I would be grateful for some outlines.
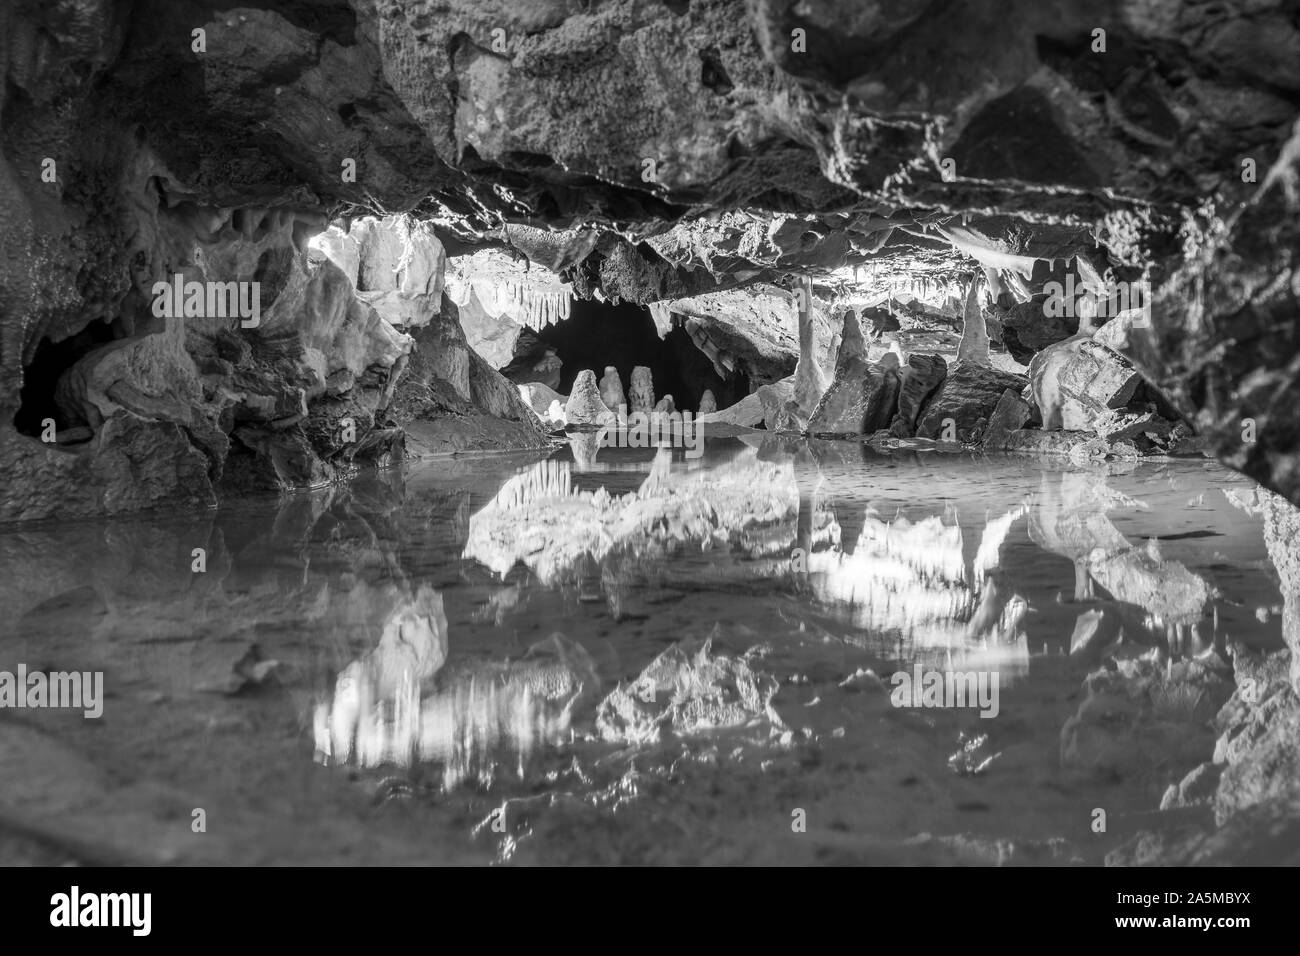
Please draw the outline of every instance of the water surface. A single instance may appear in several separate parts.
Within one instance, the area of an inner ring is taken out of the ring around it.
[[[1094,466],[767,438],[711,441],[698,461],[668,450],[559,448],[549,456],[487,456],[411,465],[317,493],[229,503],[214,513],[30,526],[0,534],[0,669],[104,671],[106,698],[102,719],[60,710],[0,711],[0,854],[6,862],[349,863],[1092,863],[1151,822],[1164,789],[1213,752],[1205,701],[1189,700],[1167,726],[1126,725],[1122,734],[1076,720],[1097,655],[1070,656],[1071,636],[1094,620],[1125,635],[1114,657],[1228,672],[1222,652],[1231,641],[1280,648],[1280,594],[1257,519],[1228,500],[1254,484],[1206,460]],[[996,716],[981,717],[979,707],[897,706],[895,673],[997,675]],[[1096,807],[1108,811],[1107,833],[1090,828]]]

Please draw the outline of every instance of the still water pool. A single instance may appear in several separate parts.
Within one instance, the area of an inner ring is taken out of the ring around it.
[[[1209,720],[1232,686],[1226,647],[1281,648],[1281,594],[1258,519],[1239,503],[1254,484],[1207,460],[1089,465],[767,438],[712,440],[696,461],[665,450],[558,448],[548,456],[489,456],[414,464],[316,493],[229,503],[214,513],[26,526],[0,534],[0,670],[103,672],[103,716],[93,720],[72,709],[0,710],[0,856],[5,863],[1093,863],[1151,823],[1163,791],[1214,751]],[[1168,693],[1153,709],[1099,715],[1084,708],[1088,672],[1137,663],[1167,677]]]

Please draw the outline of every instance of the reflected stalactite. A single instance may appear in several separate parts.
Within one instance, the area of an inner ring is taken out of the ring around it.
[[[568,740],[577,708],[596,702],[601,683],[584,648],[558,634],[533,646],[520,659],[446,665],[446,623],[440,595],[423,588],[415,604],[400,609],[388,623],[379,647],[341,671],[331,696],[314,707],[314,732],[318,760],[336,765],[351,764],[365,768],[431,763],[441,767],[443,787],[450,789],[468,780],[489,786],[502,771],[523,777],[532,758],[541,750]]]
[[[893,635],[913,645],[953,647],[963,641],[964,621],[975,607],[962,559],[962,535],[960,527],[935,516],[914,523],[902,515],[891,522],[867,512],[854,551],[849,554],[830,549],[809,553],[810,586],[819,599],[842,609],[854,626],[880,638]]]
[[[901,657],[943,651],[936,663],[968,658],[997,664],[1007,678],[1022,675],[1028,667],[1028,645],[1025,624],[1029,610],[1027,601],[998,576],[1002,549],[1013,526],[1028,513],[1024,505],[986,519],[976,554],[967,568],[963,530],[955,509],[915,520],[901,513],[888,521],[873,508],[835,507],[822,469],[832,466],[825,453],[815,463],[816,482],[801,515],[799,546],[807,549],[807,588],[818,603],[862,632],[861,641]]]
[[[509,480],[494,499],[472,518],[464,555],[503,575],[519,561],[535,573],[543,585],[553,584],[577,572],[586,556],[603,563],[613,554],[659,553],[669,545],[735,549],[747,555],[787,556],[798,517],[799,499],[792,462],[760,462],[756,452],[747,448],[732,460],[704,469],[674,463],[669,448],[658,452],[640,489],[623,495],[612,495],[603,487],[590,491],[574,489],[571,463],[555,460],[539,463]]]

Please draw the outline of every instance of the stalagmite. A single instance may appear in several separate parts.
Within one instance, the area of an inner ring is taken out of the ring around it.
[[[671,413],[676,411],[674,400],[672,394],[665,394],[654,407],[654,413]]]
[[[640,411],[648,414],[653,410],[655,403],[655,398],[651,372],[650,368],[643,366],[635,366],[632,372],[629,391],[630,407],[632,412]]]
[[[706,389],[701,397],[697,413],[700,415],[712,413],[717,411],[717,405],[716,400],[711,390]]]
[[[601,399],[594,372],[588,369],[580,372],[575,380],[565,411],[567,423],[571,426],[595,426],[613,423],[614,417]]]
[[[817,362],[815,351],[814,316],[810,279],[804,278],[802,282],[799,306],[798,324],[800,353],[794,376],[794,391],[792,399],[783,409],[776,422],[777,430],[802,431],[807,427],[810,416],[828,387],[827,378]]]
[[[988,335],[985,316],[980,304],[978,292],[979,280],[977,275],[972,280],[967,292],[963,317],[963,334],[958,348],[957,361],[983,366],[990,366]]]
[[[604,374],[599,383],[599,389],[603,403],[611,410],[617,412],[620,406],[627,406],[627,400],[619,374],[615,367],[607,366]]]
[[[834,379],[809,417],[807,429],[811,434],[850,435],[862,434],[869,404],[886,383],[882,370],[873,369],[867,358],[867,349],[855,311],[850,310],[845,313],[842,336],[837,356]],[[893,409],[892,402],[888,413],[892,419]],[[877,400],[877,406],[881,406],[881,400]]]

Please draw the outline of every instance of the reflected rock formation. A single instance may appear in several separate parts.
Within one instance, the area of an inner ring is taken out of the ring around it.
[[[541,462],[507,482],[491,502],[471,518],[464,554],[502,576],[518,563],[526,565],[543,585],[552,585],[577,569],[587,556],[601,563],[616,550],[635,553],[673,542],[709,547],[736,547],[748,553],[773,550],[766,542],[769,529],[790,528],[781,544],[791,540],[800,500],[792,462],[760,462],[756,451],[747,449],[723,465],[702,469],[674,466],[669,449],[662,449],[639,490],[616,497],[602,487],[593,492],[574,489],[570,463],[552,460]]]
[[[1030,511],[1030,537],[1043,548],[1071,559],[1075,566],[1075,601],[1095,601],[1098,584],[1105,591],[1096,615],[1080,618],[1072,645],[1089,647],[1099,642],[1099,635],[1117,635],[1121,630],[1131,639],[1147,642],[1163,633],[1171,648],[1200,650],[1200,625],[1211,596],[1210,584],[1178,562],[1161,558],[1157,542],[1134,546],[1106,515],[1110,509],[1143,507],[1134,501],[1109,489],[1102,473],[1066,472],[1044,475]]]
[[[754,648],[739,657],[715,650],[712,636],[696,649],[688,644],[674,644],[650,663],[630,686],[619,685],[601,704],[597,715],[597,730],[604,740],[643,744],[659,742],[666,734],[687,735],[719,729],[740,727],[765,718],[773,729],[783,729],[785,725],[770,703],[779,686],[774,678],[754,668],[753,663],[762,656],[762,648]]]
[[[502,769],[511,770],[522,778],[532,757],[543,747],[557,745],[569,737],[576,710],[593,706],[601,686],[590,658],[582,647],[558,634],[536,644],[517,660],[443,665],[446,659],[446,621],[440,596],[424,587],[415,606],[404,608],[388,626],[379,647],[341,671],[331,698],[316,705],[314,723],[317,757],[324,762],[372,768],[387,764],[405,768],[417,762],[441,766],[443,787],[449,789],[467,780],[490,786]]]
[[[1000,550],[1011,527],[1025,512],[1019,508],[987,521],[976,555],[968,571],[963,554],[963,532],[954,515],[932,516],[914,522],[901,515],[888,522],[868,508],[852,552],[831,547],[808,554],[808,584],[816,598],[866,632],[868,640],[881,643],[896,641],[898,657],[942,649],[941,664],[1003,671],[1004,678],[1024,674],[1028,665],[1028,646],[1024,623],[1029,610],[1026,600],[997,578]],[[821,531],[822,536],[838,541],[842,535],[838,528]]]

